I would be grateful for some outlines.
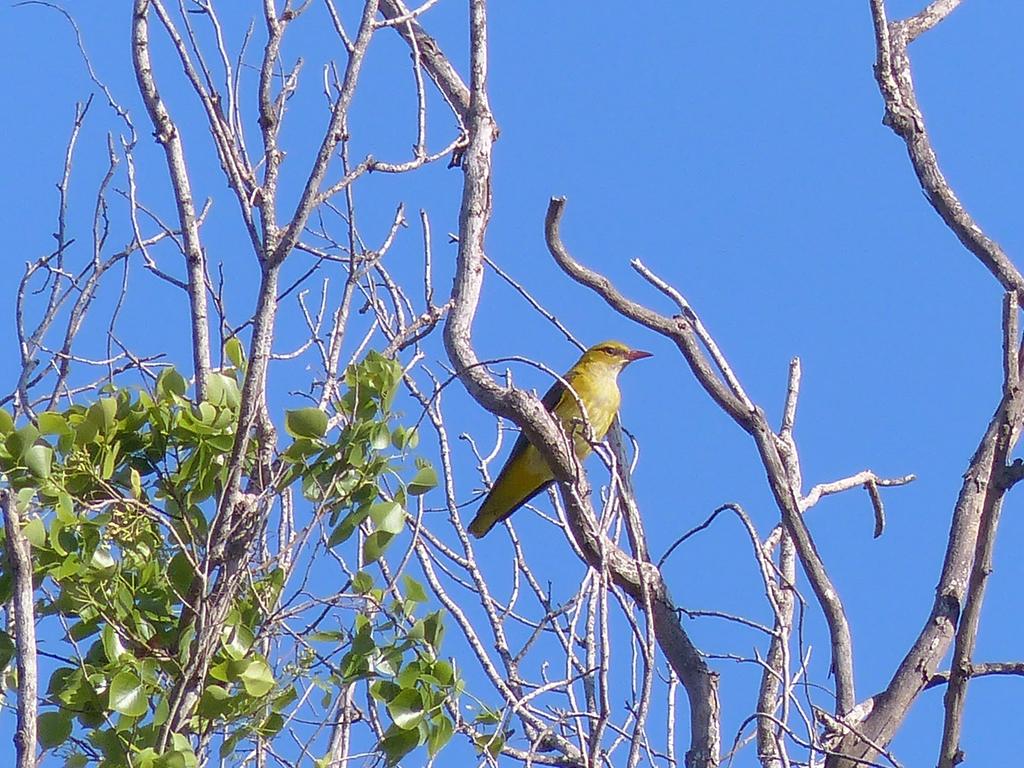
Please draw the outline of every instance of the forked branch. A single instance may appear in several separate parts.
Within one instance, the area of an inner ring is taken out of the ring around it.
[[[762,409],[753,405],[718,348],[693,310],[677,291],[667,292],[664,280],[651,281],[658,289],[671,295],[684,309],[682,314],[666,317],[628,299],[604,276],[575,261],[561,240],[560,223],[565,203],[564,198],[553,198],[549,204],[546,221],[546,237],[549,249],[558,264],[571,278],[594,291],[619,313],[669,339],[677,346],[701,385],[721,408],[745,431],[754,438],[774,496],[788,532],[793,538],[799,557],[828,623],[836,677],[837,713],[841,716],[853,708],[854,702],[852,641],[848,622],[842,603],[813,541],[800,509],[801,490],[794,481],[800,474],[793,465],[796,460],[789,445],[773,432]]]

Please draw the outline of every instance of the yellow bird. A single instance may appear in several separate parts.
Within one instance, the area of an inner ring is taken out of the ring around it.
[[[563,378],[576,394],[569,392],[561,380],[555,383],[541,401],[547,410],[555,415],[564,430],[572,434],[576,456],[581,460],[591,452],[591,439],[597,441],[603,439],[619,410],[621,398],[617,383],[618,374],[631,362],[651,356],[648,352],[631,349],[620,341],[605,341],[588,349]],[[475,537],[482,537],[495,525],[505,519],[553,483],[554,474],[537,449],[521,433],[509,457],[468,529]],[[584,425],[579,406],[581,400],[590,426],[589,434]]]

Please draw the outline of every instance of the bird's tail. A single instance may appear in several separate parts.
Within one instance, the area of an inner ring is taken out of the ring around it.
[[[469,526],[468,531],[477,538],[482,537],[498,523],[505,519],[552,484],[550,473],[545,476],[538,476],[520,463],[510,463],[499,476]]]

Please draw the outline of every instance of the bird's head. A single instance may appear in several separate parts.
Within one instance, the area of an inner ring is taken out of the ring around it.
[[[599,366],[611,368],[617,373],[630,363],[636,360],[652,356],[649,352],[632,349],[619,341],[605,341],[591,347],[585,352],[580,361],[583,366]]]

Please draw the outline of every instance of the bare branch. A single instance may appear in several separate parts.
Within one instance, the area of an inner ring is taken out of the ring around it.
[[[436,40],[426,33],[401,0],[380,0],[380,10],[388,23],[394,23],[395,29],[407,42],[412,50],[417,53],[425,69],[451,107],[463,126],[470,122],[471,103],[470,90],[440,48]]]
[[[374,30],[374,19],[378,10],[378,0],[367,0],[364,5],[359,30],[348,61],[340,91],[333,105],[331,117],[302,193],[291,218],[280,233],[268,230],[269,235],[267,257],[268,264],[276,266],[283,262],[294,246],[313,211],[322,200],[321,187],[334,152],[344,137],[343,127],[347,118],[348,109],[355,91],[367,49]],[[264,184],[264,195],[272,199],[274,188],[269,184],[275,177],[271,177],[268,169]],[[369,163],[365,162],[354,171],[350,171],[345,177],[355,179]],[[272,119],[272,115],[262,114],[262,120]]]
[[[1020,355],[1021,341],[1019,323],[1019,317],[1020,309],[1017,297],[1013,292],[1008,292],[1004,295],[1003,310],[1003,368],[1004,394],[1017,387],[1020,379]]]
[[[41,362],[37,357],[45,337],[56,318],[58,310],[62,303],[61,290],[66,278],[64,271],[65,253],[70,243],[67,236],[68,197],[72,165],[79,136],[91,103],[91,99],[84,104],[76,104],[75,116],[70,136],[66,147],[62,177],[57,186],[59,195],[56,232],[57,248],[52,254],[27,266],[16,296],[15,315],[19,346],[21,370],[16,387],[17,398],[15,415],[24,412],[31,413],[29,391],[29,378]],[[26,296],[29,281],[38,270],[46,271],[51,281],[46,304],[32,334],[27,334],[24,321]]]
[[[926,197],[944,222],[970,252],[974,254],[1007,290],[1015,292],[1020,300],[1024,300],[1024,277],[999,245],[987,236],[966,210],[941,171],[916,96],[907,48],[911,41],[946,18],[959,4],[959,0],[936,0],[915,17],[902,21],[891,22],[886,19],[885,0],[870,0],[874,23],[877,52],[875,74],[885,105],[884,124],[890,127],[906,144],[911,163]]]
[[[876,539],[880,532],[877,521],[884,520],[884,510],[881,505],[881,501],[877,491],[877,487],[892,487],[905,485],[914,481],[917,477],[912,474],[896,478],[880,478],[873,471],[865,470],[853,475],[836,481],[816,485],[804,496],[800,500],[800,509],[805,511],[816,505],[820,499],[826,496],[840,493],[861,486],[868,490],[876,515]]]
[[[917,14],[907,19],[903,22],[908,32],[908,41],[911,42],[943,21],[959,6],[962,0],[935,0]]]
[[[797,407],[799,396],[802,371],[799,357],[795,357],[790,361],[789,376],[787,387],[787,394],[784,407],[782,423],[779,432],[780,437],[787,442],[792,441],[792,435],[795,423]]]
[[[256,183],[251,164],[244,150],[244,132],[240,126],[232,126],[224,116],[222,108],[223,97],[214,90],[212,78],[201,56],[197,52],[203,76],[196,70],[185,44],[173,21],[160,0],[150,0],[154,10],[175,48],[184,71],[206,114],[210,133],[229,186],[234,193],[246,231],[257,254],[262,254],[261,243],[251,210],[256,191]],[[186,28],[194,43],[191,27],[188,23],[186,14]],[[212,9],[207,9],[207,13],[215,20]],[[236,93],[234,109],[238,110]],[[230,84],[227,92],[233,93]]]
[[[502,269],[495,262],[485,255],[484,260],[489,267],[527,301],[530,306],[548,320],[553,325],[582,353],[587,347],[577,339],[572,333],[554,314],[542,306],[529,292],[523,285]]]
[[[150,0],[134,0],[132,32],[133,63],[139,88],[154,128],[154,136],[163,149],[174,194],[186,255],[191,316],[192,346],[197,399],[201,401],[206,399],[206,382],[211,366],[205,276],[206,272],[205,257],[201,244],[193,195],[186,165],[181,135],[157,89],[150,53],[148,13],[151,5]]]
[[[972,678],[987,676],[1024,676],[1024,662],[985,662],[970,664],[966,671],[967,675]],[[949,683],[952,675],[950,671],[936,672],[926,684],[925,690]]]
[[[1004,491],[997,485],[993,493],[988,493],[982,506],[975,550],[963,610],[957,630],[951,663],[949,684],[944,697],[945,716],[938,764],[940,768],[954,768],[961,760],[960,738],[967,685],[971,675],[971,665],[981,618],[981,611],[988,577],[992,570],[992,557],[1004,495]],[[1002,465],[1005,461],[1005,453],[998,451],[997,464]]]
[[[752,412],[754,407],[718,346],[693,309],[680,292],[653,273],[638,259],[633,259],[630,264],[646,280],[675,302],[680,309],[683,317],[692,324],[694,332],[708,352],[733,394],[748,412]]]
[[[777,571],[777,577],[766,585],[769,591],[774,618],[771,638],[756,702],[756,711],[773,716],[781,708],[779,720],[759,718],[757,722],[757,738],[758,756],[764,768],[784,768],[788,763],[783,735],[786,729],[778,724],[788,722],[791,683],[790,640],[793,629],[793,621],[796,573],[796,552],[791,538],[784,529],[780,529],[780,538]]]

